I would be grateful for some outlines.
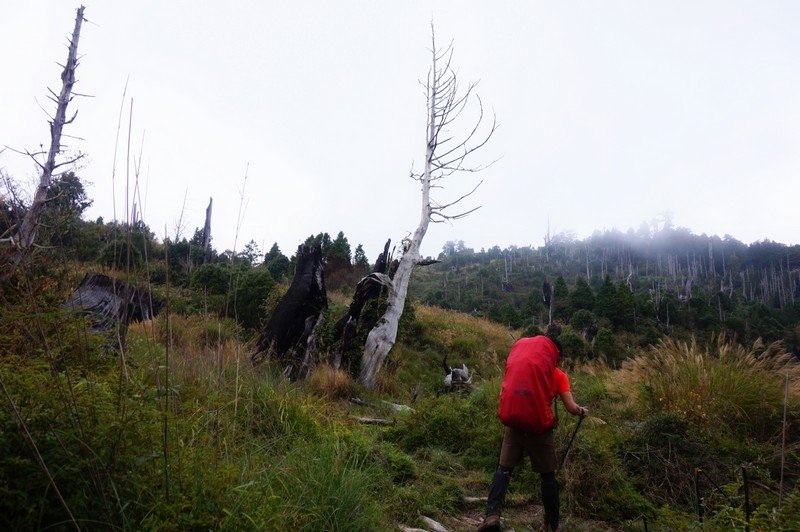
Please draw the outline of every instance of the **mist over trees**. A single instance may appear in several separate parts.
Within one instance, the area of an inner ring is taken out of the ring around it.
[[[589,351],[594,337],[586,324],[593,321],[600,330],[623,331],[641,336],[636,342],[652,343],[661,336],[696,330],[702,334],[725,334],[747,344],[760,337],[766,340],[786,340],[795,351],[800,343],[797,324],[800,319],[800,245],[791,246],[767,240],[745,244],[728,235],[723,237],[693,234],[689,229],[669,226],[651,228],[644,224],[639,230],[595,232],[591,237],[580,240],[567,233],[546,237],[544,245],[539,247],[497,246],[476,252],[461,241],[446,242],[439,256],[441,263],[416,274],[413,294],[427,303],[481,315],[513,327],[540,327],[550,320],[541,287],[546,280],[552,287],[553,319],[567,323],[577,320],[573,328],[582,331]]]

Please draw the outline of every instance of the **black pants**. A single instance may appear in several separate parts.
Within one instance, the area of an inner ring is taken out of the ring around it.
[[[558,528],[560,519],[559,512],[559,501],[558,484],[555,476],[555,472],[548,472],[540,473],[541,481],[541,495],[545,518],[545,523],[549,526],[554,529]],[[487,510],[487,515],[499,515],[502,508],[513,468],[499,465],[494,474],[488,499]]]

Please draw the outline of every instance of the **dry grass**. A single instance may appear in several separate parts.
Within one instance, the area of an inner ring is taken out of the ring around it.
[[[129,331],[140,338],[149,338],[150,343],[154,334],[159,348],[163,350],[169,338],[171,376],[177,383],[189,385],[210,384],[217,386],[225,379],[238,372],[241,376],[252,371],[249,359],[250,350],[248,345],[239,339],[240,329],[232,319],[223,320],[213,317],[171,315],[169,333],[166,324],[166,315],[162,314],[153,322],[132,324]]]
[[[642,407],[649,412],[670,411],[680,414],[697,426],[709,428],[723,422],[735,430],[759,433],[764,436],[775,430],[781,417],[784,392],[784,379],[788,377],[790,410],[796,418],[800,399],[800,366],[794,357],[778,342],[765,346],[759,340],[750,348],[726,342],[720,338],[701,346],[694,340],[689,343],[666,339],[646,352],[626,361],[610,382],[610,389],[627,401],[629,407]]]
[[[331,291],[327,293],[327,295],[331,306],[336,305],[345,307],[349,306],[352,300],[352,294],[348,295],[343,293],[339,291]]]
[[[490,321],[459,312],[430,306],[418,305],[416,309],[416,318],[423,323],[427,332],[433,340],[441,345],[451,346],[456,338],[476,337],[485,350],[503,354],[507,353],[514,341],[520,337],[520,332]]]
[[[355,384],[350,375],[346,372],[342,370],[337,370],[326,364],[322,364],[314,369],[308,379],[308,386],[314,393],[334,400],[348,398],[354,396]]]

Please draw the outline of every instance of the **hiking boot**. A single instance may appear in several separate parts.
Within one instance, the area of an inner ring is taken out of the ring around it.
[[[498,532],[501,530],[500,521],[500,516],[496,514],[486,516],[483,522],[477,530],[480,532]]]
[[[558,525],[554,525],[548,522],[549,521],[544,521],[544,526],[543,530],[547,532],[554,532],[560,529]]]

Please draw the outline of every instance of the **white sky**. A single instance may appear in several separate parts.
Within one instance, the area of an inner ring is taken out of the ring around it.
[[[624,2],[258,1],[217,3],[189,1],[86,2],[77,91],[97,96],[75,101],[78,119],[66,132],[86,139],[69,143],[89,155],[78,174],[93,184],[88,189],[95,202],[88,217],[113,218],[111,173],[122,90],[129,76],[128,97],[133,97],[133,152],[137,154],[144,135],[142,189],[146,187],[145,220],[158,235],[174,234],[185,194],[184,235],[201,225],[209,196],[214,196],[213,238],[219,251],[233,247],[240,190],[247,163],[246,208],[237,248],[252,238],[267,249],[275,240],[288,256],[311,233],[344,231],[353,246],[361,242],[372,261],[387,237],[397,241],[415,229],[419,216],[419,186],[407,177],[412,162],[421,163],[424,146],[424,96],[418,81],[428,71],[429,21],[434,20],[439,42],[455,42],[455,63],[462,82],[481,79],[477,92],[502,124],[491,143],[474,162],[503,159],[479,176],[485,181],[474,197],[481,210],[451,225],[431,225],[422,253],[436,256],[445,240],[462,239],[471,247],[541,244],[549,219],[552,231],[572,231],[582,238],[601,228],[626,230],[671,211],[674,223],[698,233],[729,234],[747,243],[764,238],[798,244],[800,183],[800,2]],[[36,99],[49,109],[45,87],[60,90],[59,76],[77,4],[63,1],[4,1],[0,21],[4,79],[0,84],[0,145],[32,149],[49,142],[48,127]],[[31,162],[7,150],[0,155],[0,165],[31,189],[37,173]],[[117,217],[124,218],[127,99],[116,176]],[[444,191],[453,196],[475,184],[473,176]]]

